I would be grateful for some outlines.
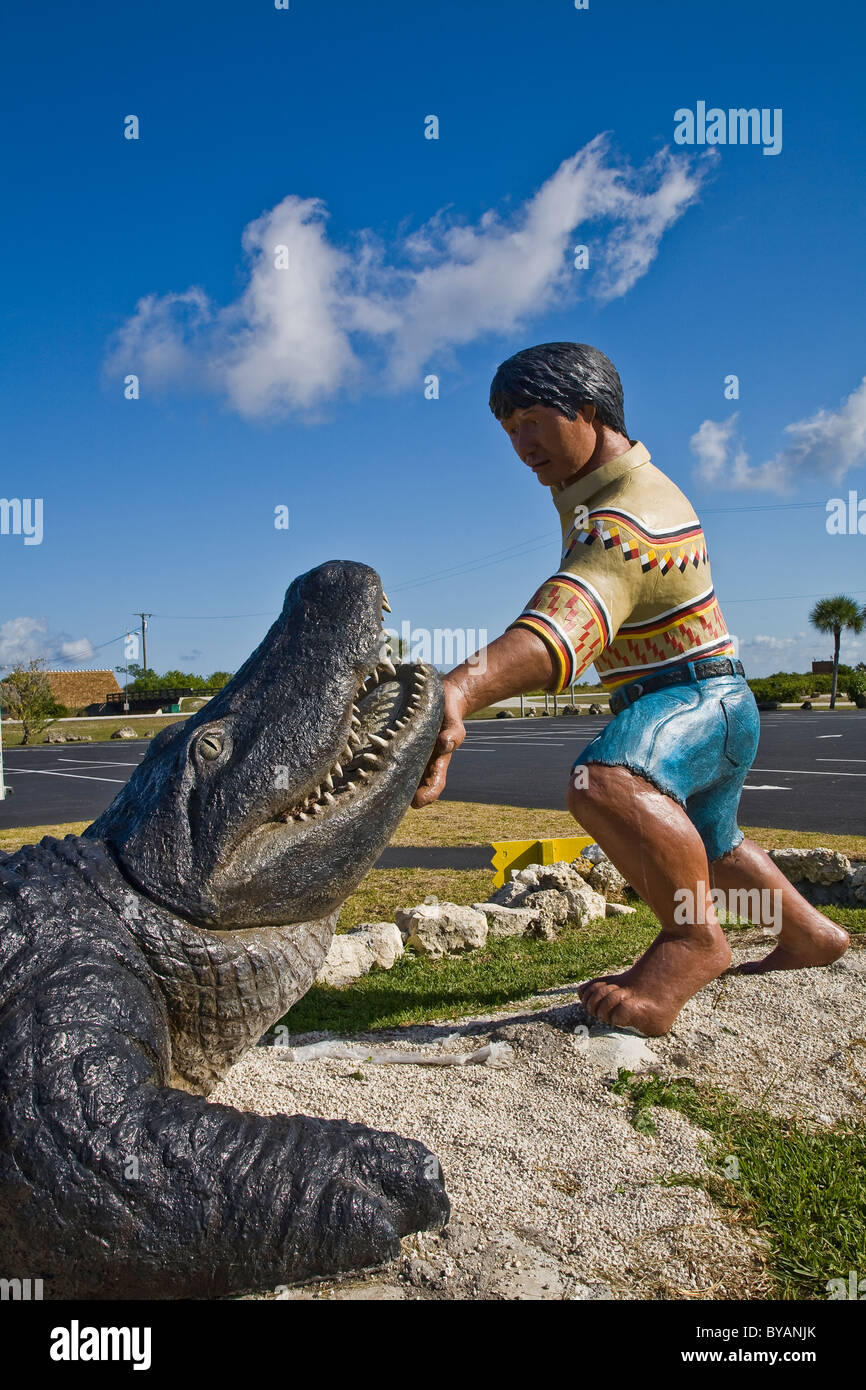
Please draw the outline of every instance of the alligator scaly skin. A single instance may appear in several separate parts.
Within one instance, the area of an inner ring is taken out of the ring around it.
[[[205,932],[181,922],[130,888],[101,842],[67,837],[26,847],[0,863],[0,1169],[0,1248],[3,1277],[44,1278],[46,1297],[214,1297],[379,1263],[397,1254],[401,1233],[444,1222],[448,1201],[429,1166],[436,1161],[420,1143],[345,1122],[294,1116],[261,1117],[202,1099],[233,1061],[304,992],[327,951],[336,915],[319,923],[228,934]]]

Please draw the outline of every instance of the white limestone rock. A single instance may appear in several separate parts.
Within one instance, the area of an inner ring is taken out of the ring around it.
[[[613,902],[607,902],[606,907],[606,917],[620,917],[635,914],[637,909],[629,905]]]
[[[403,953],[404,945],[400,930],[394,922],[362,923],[351,929],[346,935],[353,938],[362,938],[367,941],[373,956],[373,963],[384,969],[390,969]]]
[[[362,924],[352,929],[348,933],[336,935],[316,979],[320,983],[342,987],[367,974],[375,964],[388,970],[403,952],[403,943],[401,935],[395,923]]]
[[[406,944],[420,954],[438,958],[480,948],[485,944],[488,934],[488,925],[485,915],[473,908],[445,902],[436,904],[423,904],[407,910],[398,910],[395,915],[398,928],[407,932]]]
[[[848,884],[851,896],[857,903],[866,903],[866,864],[862,864],[853,870],[849,878]]]
[[[841,881],[851,872],[852,866],[850,861],[845,855],[825,847],[817,847],[812,849],[782,849],[769,851],[770,857],[790,881],[795,883],[804,880],[817,884],[828,884]]]
[[[589,885],[604,896],[608,901],[623,902],[628,885],[626,879],[609,859],[605,859],[598,862],[594,865],[587,879]]]
[[[489,936],[499,938],[525,935],[535,920],[534,914],[530,909],[520,908],[512,908],[493,902],[473,903],[473,909],[483,914],[487,921]]]

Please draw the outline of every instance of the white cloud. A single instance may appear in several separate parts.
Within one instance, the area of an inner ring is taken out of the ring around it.
[[[842,403],[838,411],[819,410],[811,416],[787,425],[783,432],[792,441],[771,459],[757,466],[749,464],[749,457],[737,436],[738,413],[721,422],[706,419],[689,441],[697,460],[696,474],[705,483],[747,490],[764,489],[789,494],[799,482],[824,477],[838,484],[850,469],[866,464],[866,380],[865,376],[860,384]]]
[[[786,470],[773,461],[757,467],[750,465],[748,456],[737,436],[739,414],[735,413],[725,421],[717,422],[706,418],[690,440],[690,447],[697,460],[696,474],[702,482],[731,489],[754,490],[761,489],[782,492],[789,491],[789,478]]]
[[[46,620],[25,617],[13,618],[0,625],[0,667],[11,667],[21,663],[26,663],[44,654],[45,636],[47,625]]]
[[[791,636],[760,633],[740,640],[739,653],[745,667],[747,677],[765,676],[781,671],[810,672],[812,660],[833,660],[833,637],[812,630],[798,632]],[[853,665],[863,659],[864,641],[855,635],[843,633],[840,652],[841,662]]]
[[[90,660],[95,651],[87,638],[69,639],[63,634],[50,634],[46,619],[23,616],[8,620],[0,626],[0,668],[8,669],[20,664],[26,665],[32,660],[41,659],[48,665],[64,667]]]
[[[74,664],[90,660],[94,655],[94,650],[89,640],[85,638],[61,641],[59,650],[64,661]]]
[[[775,635],[757,634],[752,637],[743,641],[742,645],[754,648],[758,650],[776,652],[789,649],[798,643],[803,639],[803,633],[796,636],[782,637]]]
[[[325,207],[320,200],[290,196],[248,225],[241,238],[248,263],[247,284],[236,301],[220,308],[198,287],[179,293],[145,296],[118,333],[109,360],[110,372],[135,372],[146,384],[192,386],[220,391],[246,417],[313,409],[350,384],[357,389],[363,380],[391,390],[417,381],[424,366],[434,371],[442,355],[489,334],[505,335],[583,289],[604,301],[624,295],[652,264],[664,233],[698,196],[705,166],[664,151],[638,170],[612,162],[604,137],[597,137],[562,165],[525,203],[507,217],[488,209],[473,226],[460,223],[450,210],[441,210],[412,234],[400,233],[389,247],[367,230],[359,231],[352,246],[337,247],[327,236]],[[590,272],[573,270],[571,252],[579,230],[590,249]],[[288,247],[289,269],[274,268],[275,249]]]
[[[866,376],[860,384],[842,403],[838,411],[819,410],[814,415],[786,426],[784,433],[792,440],[772,461],[772,465],[783,470],[791,477],[814,476],[827,476],[835,483],[841,481],[850,469],[866,463]]]

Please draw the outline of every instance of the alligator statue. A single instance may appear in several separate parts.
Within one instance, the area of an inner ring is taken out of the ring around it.
[[[330,561],[293,581],[280,616],[235,677],[196,714],[161,731],[117,798],[81,837],[48,838],[0,858],[0,1277],[41,1277],[46,1298],[220,1297],[360,1269],[395,1257],[402,1234],[444,1225],[450,1209],[437,1160],[421,1143],[345,1121],[241,1112],[203,1099],[227,1070],[310,987],[329,949],[340,905],[376,860],[411,801],[440,727],[444,697],[436,670],[423,664],[393,665],[382,639],[383,590],[377,573],[362,564]]]

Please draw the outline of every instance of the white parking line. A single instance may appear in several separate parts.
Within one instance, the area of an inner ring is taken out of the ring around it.
[[[835,761],[865,763],[866,759],[850,758],[816,758],[817,761]]]
[[[746,783],[743,787],[743,790],[791,790],[792,788],[783,786],[779,786],[771,784],[762,784],[754,785]]]
[[[552,739],[524,740],[510,738],[506,740],[499,740],[500,743],[506,743],[510,746],[520,745],[521,746],[531,746],[535,747],[541,744],[545,744],[549,746],[565,746],[565,740],[560,741]],[[472,739],[473,744],[479,741],[476,739]],[[488,751],[495,751],[493,748]],[[496,742],[494,739],[489,741]]]
[[[759,771],[791,775],[812,775],[856,777],[866,777],[866,773],[851,773],[794,769],[777,769],[753,768],[752,771]]]
[[[841,734],[832,734],[828,735],[824,735],[816,736],[817,739],[821,739],[840,738],[844,736]]]
[[[66,763],[84,766],[110,766],[114,767],[127,766],[133,767],[138,766],[138,762],[126,762],[118,760],[84,760],[68,758],[60,758],[57,760]]]
[[[38,769],[28,769],[15,766],[13,772],[14,777],[21,774],[54,776],[65,777],[80,780],[94,780],[124,785],[127,779],[111,779],[103,777],[95,777],[82,774],[76,774]]]

